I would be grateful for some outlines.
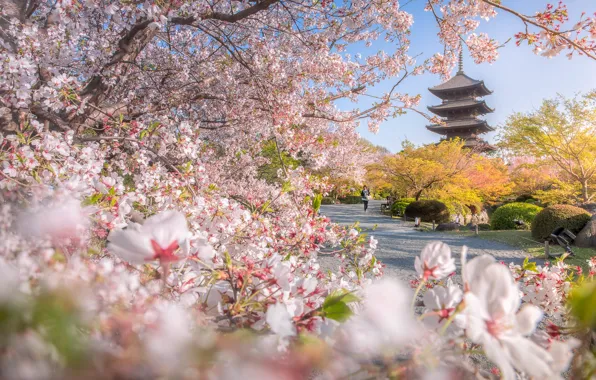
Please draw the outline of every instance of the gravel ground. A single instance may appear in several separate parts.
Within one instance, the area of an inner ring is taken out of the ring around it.
[[[376,255],[380,261],[386,265],[385,275],[408,281],[415,278],[414,260],[424,246],[429,242],[438,240],[447,243],[451,248],[457,264],[459,274],[459,258],[463,244],[468,246],[469,258],[479,255],[486,254],[492,255],[498,260],[521,263],[528,254],[522,251],[504,244],[477,238],[437,232],[422,232],[414,230],[414,223],[391,218],[380,213],[380,206],[383,201],[370,201],[368,213],[364,213],[363,204],[347,205],[322,205],[320,213],[327,216],[333,221],[340,224],[349,225],[358,221],[364,232],[375,237],[379,242]],[[322,266],[331,269],[336,269],[339,263],[337,259],[320,255],[319,260]],[[376,224],[376,230],[372,230]]]

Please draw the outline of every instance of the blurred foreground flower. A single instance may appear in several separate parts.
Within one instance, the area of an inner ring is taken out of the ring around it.
[[[22,235],[32,238],[51,238],[54,242],[63,243],[62,239],[79,239],[89,225],[89,221],[88,217],[89,211],[81,207],[80,201],[73,198],[67,199],[57,199],[52,204],[42,207],[36,211],[31,211],[24,214],[19,218],[19,229]]]
[[[419,334],[419,326],[409,311],[408,306],[412,296],[411,292],[403,285],[394,279],[384,279],[366,288],[363,303],[363,309],[346,323],[344,327],[348,336],[350,349],[363,355],[375,355],[387,351],[391,352],[402,348]]]
[[[149,218],[141,225],[134,223],[130,223],[127,229],[111,231],[108,237],[108,249],[115,255],[132,264],[141,264],[158,259],[162,263],[169,263],[178,261],[183,258],[176,253],[180,248],[184,254],[188,254],[190,233],[184,215],[179,212],[168,210]]]
[[[516,379],[514,368],[525,373],[534,378],[549,378],[555,375],[553,355],[527,338],[533,332],[543,314],[538,307],[527,304],[520,311],[521,299],[519,289],[507,267],[495,261],[494,257],[485,255],[472,259],[469,263],[465,263],[465,254],[463,264],[469,290],[463,298],[466,306],[465,313],[467,318],[466,335],[473,342],[482,345],[488,358],[498,365],[504,379]]]

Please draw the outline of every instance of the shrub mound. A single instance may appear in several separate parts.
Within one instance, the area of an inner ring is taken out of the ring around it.
[[[444,223],[450,221],[450,214],[446,205],[440,201],[434,200],[421,200],[410,203],[405,210],[406,217],[420,217],[423,222],[432,222],[433,220],[437,223]]]
[[[537,214],[532,224],[532,234],[533,238],[542,241],[548,238],[553,230],[559,227],[566,228],[576,235],[584,227],[591,218],[591,215],[585,210],[581,208],[569,205],[555,205],[546,208]]]
[[[345,196],[347,197],[339,198],[340,203],[345,204],[355,204],[362,203],[362,197],[360,196]]]
[[[493,230],[502,230],[515,229],[521,227],[516,225],[515,220],[523,221],[528,226],[530,225],[536,216],[542,209],[541,207],[527,203],[516,202],[504,205],[498,208],[492,215],[490,223]]]
[[[336,203],[335,199],[331,197],[323,197],[321,203],[323,205],[332,205]]]
[[[415,199],[413,198],[403,198],[396,201],[392,204],[391,209],[392,215],[403,215],[405,211],[407,206],[411,203],[415,201]]]

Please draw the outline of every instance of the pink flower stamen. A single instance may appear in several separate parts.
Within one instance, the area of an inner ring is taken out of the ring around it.
[[[432,277],[435,277],[434,271],[439,267],[437,266],[433,267],[429,267],[426,262],[424,262],[423,277],[423,278],[425,281]]]
[[[443,320],[447,320],[450,317],[451,313],[456,309],[454,308],[447,308],[439,310],[438,314],[439,316],[439,321],[437,322],[441,323]]]
[[[486,322],[485,320],[486,327],[489,334],[497,338],[505,329],[503,325],[498,321],[492,320],[487,320]]]
[[[155,240],[151,240],[151,244],[154,251],[154,255],[151,259],[147,259],[147,261],[150,261],[158,259],[162,262],[172,262],[179,261],[181,258],[174,254],[179,247],[179,245],[177,241],[172,242],[168,247],[162,248]]]

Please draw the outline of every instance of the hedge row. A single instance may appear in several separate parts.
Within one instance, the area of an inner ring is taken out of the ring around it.
[[[407,206],[411,203],[415,201],[415,199],[413,198],[403,198],[396,201],[392,204],[391,209],[392,215],[403,215]]]
[[[437,223],[444,223],[450,221],[450,214],[446,205],[440,201],[434,200],[420,200],[411,203],[406,207],[405,212],[407,217],[419,217],[424,222],[430,222],[434,221]]]
[[[528,226],[531,224],[536,216],[542,209],[541,207],[527,203],[516,202],[504,205],[498,208],[492,215],[490,223],[493,230],[502,230],[515,229],[520,227],[514,221],[523,221]]]
[[[547,239],[556,228],[562,227],[571,231],[572,233],[577,234],[587,223],[591,218],[591,214],[582,208],[568,205],[556,205],[545,208],[537,214],[532,224],[532,237],[542,241]]]

